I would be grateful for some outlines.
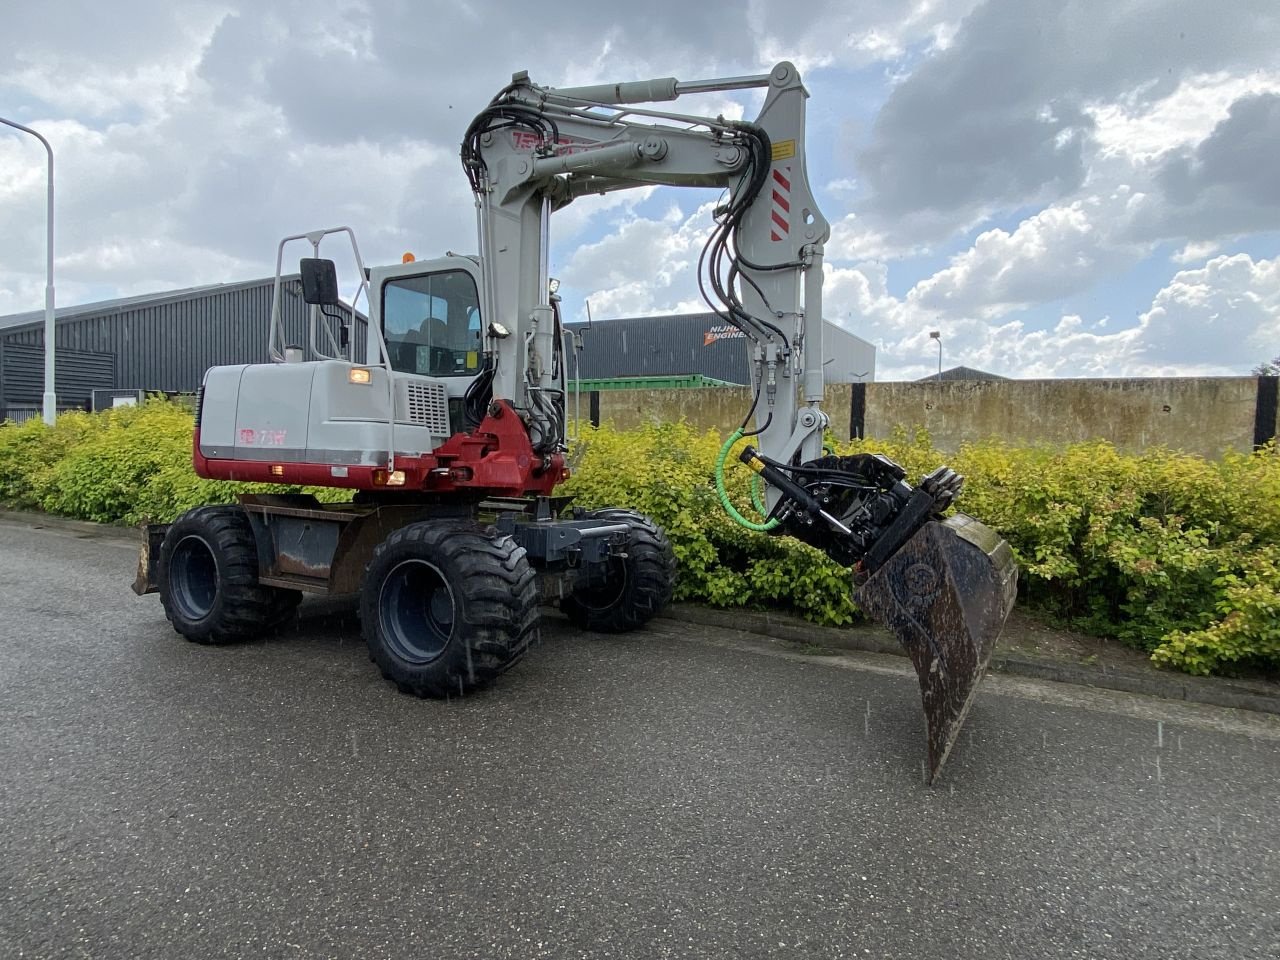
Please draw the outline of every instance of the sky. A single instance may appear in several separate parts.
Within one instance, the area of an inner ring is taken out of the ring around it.
[[[878,379],[915,378],[936,370],[938,330],[946,367],[962,364],[1013,377],[1239,375],[1280,354],[1280,11],[1275,0],[757,0],[660,0],[622,5],[556,0],[534,5],[481,0],[111,0],[7,3],[0,35],[0,115],[41,130],[56,152],[56,280],[59,305],[272,275],[279,238],[323,226],[351,225],[368,264],[476,250],[474,209],[457,147],[468,121],[518,69],[551,87],[672,76],[687,80],[767,72],[780,59],[796,63],[809,90],[808,171],[820,207],[833,226],[824,291],[826,318],[878,345]],[[552,261],[569,319],[612,317],[702,310],[694,273],[717,194],[663,187],[581,199],[554,216]],[[34,139],[0,127],[0,315],[43,307],[45,154]],[[670,110],[753,118],[762,98],[749,92],[682,98]]]

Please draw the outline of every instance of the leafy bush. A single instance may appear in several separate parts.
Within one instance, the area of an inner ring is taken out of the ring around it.
[[[1104,442],[1081,444],[1060,450],[1014,447],[994,441],[967,446],[949,458],[933,448],[927,435],[899,432],[887,439],[843,444],[840,452],[881,451],[904,465],[913,480],[945,461],[968,477],[960,507],[994,527],[1009,541],[1021,564],[1021,599],[1079,627],[1147,651],[1157,663],[1201,674],[1243,667],[1280,668],[1280,456],[1274,448],[1213,461],[1162,450],[1126,456]],[[587,431],[572,452],[573,475],[565,489],[582,507],[629,506],[650,514],[667,529],[681,566],[677,597],[724,606],[761,605],[790,608],[821,624],[846,624],[855,618],[849,573],[803,543],[745,530],[725,516],[713,486],[714,463],[722,438],[678,422],[621,432],[608,427]],[[237,494],[257,490],[298,489],[202,480],[190,468],[191,414],[172,404],[152,402],[95,415],[68,413],[51,429],[38,422],[0,427],[0,504],[105,522],[165,521],[201,503],[232,502]],[[731,460],[727,487],[739,510],[749,514],[748,473]],[[319,490],[324,499],[344,499],[348,491]]]
[[[586,432],[572,453],[573,475],[563,489],[585,508],[624,505],[649,514],[668,531],[681,570],[675,596],[726,607],[760,604],[787,607],[816,622],[834,625],[850,623],[855,617],[849,572],[812,548],[793,540],[749,531],[730,520],[721,507],[714,485],[714,463],[723,439],[714,431],[699,433],[684,422],[647,426],[621,433],[607,426]],[[740,511],[750,516],[746,469],[729,470],[726,484]]]
[[[194,474],[191,457],[193,415],[186,407],[163,401],[149,401],[141,406],[117,408],[95,414],[72,412],[59,415],[55,426],[48,428],[37,418],[18,426],[8,422],[0,427],[0,504],[97,522],[132,524],[169,521],[195,505],[234,502],[239,493],[296,490],[300,487],[207,480]],[[345,499],[346,491],[311,490],[323,499]]]
[[[1092,633],[1115,638],[1152,654],[1155,661],[1194,673],[1218,672],[1231,665],[1280,667],[1280,636],[1271,611],[1280,610],[1280,587],[1276,549],[1280,541],[1280,456],[1272,446],[1251,455],[1229,453],[1217,462],[1162,449],[1126,456],[1106,442],[1079,444],[1064,449],[1016,448],[995,441],[967,446],[950,458],[932,449],[927,437],[898,434],[887,442],[854,442],[851,449],[877,449],[912,465],[914,476],[945,461],[968,478],[960,507],[997,529],[1011,544],[1022,568],[1021,599]]]
[[[74,412],[61,415],[53,427],[46,427],[38,417],[18,426],[6,422],[0,429],[0,501],[8,506],[29,509],[44,508],[44,498],[52,482],[52,474],[66,455],[99,429],[99,423],[89,414]]]

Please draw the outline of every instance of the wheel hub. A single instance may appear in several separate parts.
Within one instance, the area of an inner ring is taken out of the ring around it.
[[[212,612],[217,596],[217,567],[211,548],[203,538],[193,535],[182,539],[172,553],[170,580],[173,601],[183,616],[192,621],[202,620]]]
[[[419,665],[429,663],[443,654],[452,637],[456,616],[456,604],[451,588],[438,568],[423,560],[404,560],[394,567],[385,578],[379,597],[378,614],[388,644],[396,655],[407,662]]]

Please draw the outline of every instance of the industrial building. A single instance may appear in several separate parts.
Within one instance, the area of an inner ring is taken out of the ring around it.
[[[268,340],[273,278],[211,285],[60,308],[55,311],[55,383],[59,409],[79,409],[108,405],[146,392],[195,393],[210,365],[268,361]],[[24,420],[40,414],[43,386],[44,312],[39,310],[0,317],[0,419]],[[306,306],[301,299],[301,285],[296,275],[282,278],[282,313],[288,342],[302,344],[307,340]],[[363,343],[364,329],[352,329],[352,342]],[[357,314],[355,323],[361,328],[365,320]]]
[[[956,366],[937,373],[918,378],[919,382],[935,381],[939,380],[946,381],[979,380],[1007,380],[1004,376],[964,366]]]
[[[209,366],[266,361],[273,278],[216,284],[60,308],[56,310],[56,390],[59,409],[91,409],[129,401],[150,392],[195,393]],[[741,332],[712,313],[628,318],[565,325],[580,337],[582,348],[570,362],[569,374],[582,377],[584,390],[640,384],[622,382],[636,378],[663,378],[667,385],[745,384],[749,381],[747,344]],[[0,317],[0,418],[21,421],[40,414],[43,389],[44,313],[38,310]],[[875,377],[875,346],[827,322],[824,333],[827,382],[871,382]],[[297,275],[282,278],[282,305],[287,343],[304,344],[307,338],[307,310]],[[353,343],[363,343],[365,318],[357,312],[351,334]]]
[[[595,389],[607,388],[612,382],[620,386],[639,385],[618,382],[643,378],[681,379],[691,386],[718,382],[736,384],[749,383],[749,343],[740,331],[712,312],[680,315],[639,317],[566,324],[566,328],[581,338],[582,348],[577,357],[584,388]],[[823,336],[826,381],[830,383],[870,382],[875,379],[875,345],[826,321]],[[580,374],[572,359],[569,368],[570,377]]]

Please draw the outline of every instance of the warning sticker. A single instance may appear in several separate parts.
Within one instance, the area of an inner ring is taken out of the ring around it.
[[[555,155],[562,155],[580,153],[590,145],[589,141],[578,137],[560,136],[556,142]],[[531,150],[539,146],[542,141],[538,134],[525,130],[517,129],[512,131],[511,136],[513,146],[518,150]]]
[[[792,140],[779,141],[772,143],[772,160],[776,162],[780,160],[790,159],[794,157],[796,153],[796,142],[793,138]]]
[[[787,165],[773,169],[772,176],[771,241],[781,241],[787,239],[789,232],[789,223],[791,176],[791,166]]]

